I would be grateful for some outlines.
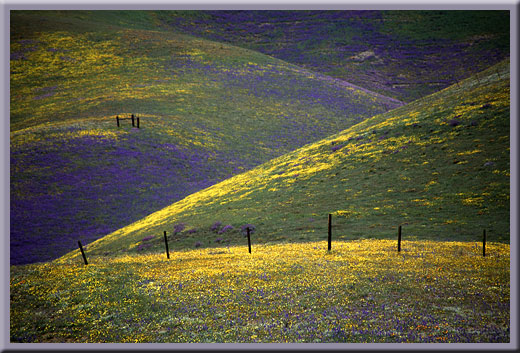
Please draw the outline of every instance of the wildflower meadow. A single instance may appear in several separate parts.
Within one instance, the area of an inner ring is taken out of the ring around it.
[[[510,343],[516,294],[511,284],[514,230],[510,221],[511,191],[511,80],[509,11],[166,11],[68,11],[14,10],[10,12],[10,129],[9,339],[12,348],[21,343],[435,343]]]
[[[169,260],[163,253],[112,257],[90,257],[88,267],[79,262],[35,264],[11,269],[11,341],[16,342],[102,342],[238,343],[285,343],[360,343],[389,342],[444,343],[509,342],[509,276],[509,245],[497,243],[488,244],[487,257],[482,256],[481,244],[467,242],[404,241],[398,254],[394,240],[358,240],[349,242],[334,242],[330,253],[325,241],[300,244],[253,244],[251,255],[244,245],[171,252]]]

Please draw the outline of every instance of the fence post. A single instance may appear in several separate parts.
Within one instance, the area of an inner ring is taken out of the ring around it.
[[[168,259],[170,258],[169,253],[169,251],[167,239],[166,231],[164,231],[164,238],[166,250],[167,257]]]
[[[486,255],[485,251],[486,243],[486,231],[484,228],[483,233],[483,257],[487,256]]]
[[[118,127],[120,127],[119,118],[119,116],[116,116],[117,126]]]
[[[140,122],[139,117],[135,118],[137,119],[137,127],[139,130],[140,126]]]
[[[250,235],[250,231],[249,227],[246,228],[247,232],[248,246],[249,253],[251,253],[251,246]]]
[[[89,265],[88,264],[83,248],[80,241],[78,239],[78,244],[83,258],[85,265]]]
[[[330,214],[328,214],[328,251],[331,251],[331,240],[332,236],[331,227],[331,223],[332,215]]]
[[[135,127],[134,122],[134,114],[132,114],[131,117],[132,123],[132,127]]]
[[[459,82],[454,76],[450,76],[452,77],[452,81],[453,79],[456,83],[458,88],[460,88]]]
[[[401,225],[399,225],[398,230],[398,252],[402,251],[401,250]]]

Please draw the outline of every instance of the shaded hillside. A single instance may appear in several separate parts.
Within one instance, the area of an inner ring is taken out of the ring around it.
[[[206,187],[252,168],[271,159],[348,127],[368,117],[399,106],[401,102],[246,49],[148,28],[156,28],[154,17],[147,13],[92,12],[12,11],[11,16],[10,141],[11,263],[15,264],[54,259],[75,247],[78,239],[88,243]],[[116,126],[116,116],[127,117],[131,114],[140,116],[140,129],[132,128],[130,121],[121,121],[121,127]]]
[[[407,102],[437,91],[486,68],[509,56],[509,11],[177,11],[157,13],[157,16],[173,30],[260,51],[306,68],[348,81]]]
[[[487,229],[489,241],[509,242],[509,157],[509,65],[507,61],[440,92],[389,112],[366,120],[340,133],[303,147],[187,197],[141,220],[112,233],[88,246],[88,253],[92,255],[115,254],[124,252],[163,251],[163,231],[169,232],[172,249],[215,246],[223,244],[245,244],[243,228],[247,225],[253,229],[253,243],[274,242],[314,241],[326,238],[326,214],[333,213],[335,239],[382,238],[395,238],[397,225],[402,225],[405,239],[420,239],[474,241],[481,239],[483,229]],[[77,250],[60,259],[66,261],[78,256]]]

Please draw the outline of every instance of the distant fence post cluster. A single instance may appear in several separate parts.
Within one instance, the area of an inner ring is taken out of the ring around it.
[[[139,117],[134,117],[134,114],[131,114],[131,117],[127,118],[121,118],[118,116],[116,116],[116,119],[117,127],[120,127],[120,120],[131,120],[132,122],[132,127],[135,127],[140,128],[140,121]],[[137,127],[136,125],[137,122]]]

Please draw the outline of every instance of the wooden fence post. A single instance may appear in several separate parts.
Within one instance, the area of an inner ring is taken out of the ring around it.
[[[328,251],[331,251],[331,238],[332,238],[331,223],[332,215],[330,214],[328,214]]]
[[[132,114],[131,117],[132,123],[132,127],[135,127],[134,120],[134,114]]]
[[[401,225],[399,225],[398,230],[398,252],[402,251],[401,250]]]
[[[487,256],[486,255],[485,251],[486,249],[485,250],[486,244],[486,231],[484,228],[483,233],[483,257]]]
[[[139,117],[135,118],[137,119],[137,127],[139,130],[140,126],[140,121]]]
[[[166,250],[167,257],[168,259],[170,258],[169,253],[169,251],[167,239],[166,231],[164,231],[164,238]]]
[[[85,265],[89,265],[88,264],[83,248],[80,241],[78,239],[78,244],[83,258]]]
[[[117,126],[118,127],[120,127],[119,118],[119,116],[116,116]]]
[[[247,232],[248,246],[249,253],[251,253],[251,246],[250,235],[250,231],[249,227],[246,228]]]

